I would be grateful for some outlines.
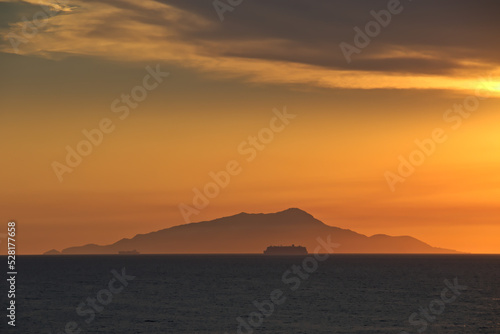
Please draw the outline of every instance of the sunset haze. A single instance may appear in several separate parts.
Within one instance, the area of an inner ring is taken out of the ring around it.
[[[298,207],[325,224],[367,235],[410,236],[434,247],[470,253],[500,253],[500,113],[500,60],[498,2],[486,1],[358,1],[356,7],[347,1],[247,0],[220,15],[211,2],[196,0],[12,1],[0,0],[0,137],[2,152],[0,163],[0,221],[16,220],[19,254],[35,254],[89,244],[108,245],[123,239],[193,222],[209,221],[242,213],[272,213]],[[356,47],[356,26],[362,30],[382,9],[394,14],[365,47]],[[23,16],[30,21],[45,12],[35,31],[28,35]],[[359,49],[347,57],[340,43],[347,43]]]

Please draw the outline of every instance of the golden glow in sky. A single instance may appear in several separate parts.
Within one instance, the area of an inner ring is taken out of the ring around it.
[[[0,162],[2,221],[17,219],[21,238],[19,252],[36,253],[88,243],[103,244],[187,222],[179,205],[194,207],[189,221],[209,220],[242,212],[274,212],[297,206],[328,224],[367,234],[411,235],[434,246],[470,252],[500,253],[497,237],[500,232],[500,176],[500,115],[500,47],[493,43],[497,17],[464,1],[452,5],[457,18],[446,17],[450,8],[430,13],[426,4],[412,3],[348,65],[338,45],[343,41],[352,43],[354,26],[363,24],[371,9],[345,5],[341,11],[333,3],[306,13],[292,5],[279,11],[261,2],[243,4],[221,22],[212,7],[177,1],[33,1],[18,2],[2,0],[0,9],[4,14],[0,28],[1,93],[0,136],[3,157]],[[232,160],[242,169],[201,210],[192,201],[217,172],[226,170]],[[32,18],[42,11],[47,15],[28,37],[22,17]],[[400,178],[395,187],[388,186],[386,171]],[[477,15],[494,26],[488,30],[473,20]],[[276,109],[296,116],[289,119],[278,118]],[[418,18],[428,12],[426,25]],[[432,136],[438,128],[440,140]]]

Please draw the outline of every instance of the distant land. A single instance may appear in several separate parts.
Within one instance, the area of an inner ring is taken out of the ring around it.
[[[433,247],[421,241],[409,236],[391,236],[380,234],[369,237],[351,230],[327,225],[315,218],[305,211],[295,208],[291,208],[280,212],[265,214],[256,214],[242,213],[213,220],[180,225],[145,234],[139,234],[130,239],[125,238],[109,245],[102,245],[90,244],[63,249],[60,253],[56,250],[47,251],[46,255],[67,254],[117,254],[121,251],[136,250],[142,254],[195,254],[236,253],[262,253],[269,245],[300,245],[305,246],[311,254],[319,245],[317,239],[319,237],[325,240],[330,236],[331,241],[339,245],[333,253],[396,253],[443,254],[460,253],[456,251]]]

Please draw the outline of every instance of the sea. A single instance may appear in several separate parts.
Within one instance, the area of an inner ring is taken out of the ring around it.
[[[255,333],[311,334],[318,333],[382,333],[386,334],[431,333],[449,334],[466,333],[500,333],[500,255],[349,255],[335,254],[298,256],[232,255],[172,255],[18,256],[15,289],[15,327],[10,325],[7,292],[10,284],[1,283],[2,317],[0,332],[25,334],[98,333],[138,334],[143,333],[208,333],[212,334]]]

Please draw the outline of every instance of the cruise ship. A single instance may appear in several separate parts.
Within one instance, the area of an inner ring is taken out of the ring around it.
[[[123,255],[136,255],[140,254],[137,250],[133,249],[135,250],[125,251],[119,251],[118,254]]]
[[[296,246],[293,244],[290,246],[269,246],[263,253],[266,255],[307,255],[308,253],[306,247],[300,246]]]

